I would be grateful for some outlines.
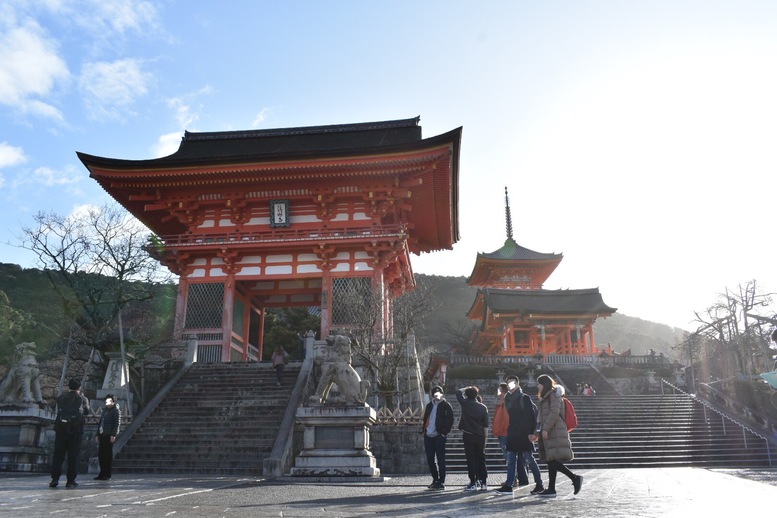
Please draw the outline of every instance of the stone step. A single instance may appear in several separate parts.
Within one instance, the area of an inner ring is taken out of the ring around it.
[[[252,364],[208,364],[193,366],[141,426],[117,456],[113,465],[117,472],[148,473],[191,473],[229,475],[261,475],[263,461],[273,447],[299,368],[284,371],[285,385],[276,386],[275,371],[264,365]]]
[[[225,463],[232,463],[249,462],[254,464],[261,460],[269,454],[272,448],[271,446],[266,448],[258,448],[249,456],[242,452],[230,452],[224,451],[220,452],[206,451],[201,450],[188,452],[182,450],[177,452],[150,454],[132,454],[132,462],[159,463],[172,462],[193,465],[201,464],[203,461],[207,462],[224,464]],[[192,456],[197,456],[197,459],[189,462]],[[258,458],[261,453],[262,458]],[[118,456],[116,460],[121,460]]]

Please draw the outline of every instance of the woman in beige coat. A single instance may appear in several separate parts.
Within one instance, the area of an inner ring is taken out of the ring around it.
[[[565,413],[563,401],[564,388],[547,375],[542,375],[537,378],[539,403],[538,413],[540,448],[540,460],[547,460],[549,483],[547,489],[538,495],[542,497],[556,497],[555,483],[558,471],[564,474],[573,482],[574,494],[578,494],[581,488],[583,477],[575,474],[562,463],[573,460],[574,456],[570,439],[565,422]]]

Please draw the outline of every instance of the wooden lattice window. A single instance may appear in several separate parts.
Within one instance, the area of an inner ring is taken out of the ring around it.
[[[352,277],[350,278],[336,278],[332,280],[332,325],[351,327],[358,326],[370,321],[372,312],[376,310],[373,297],[370,277]]]
[[[222,325],[224,293],[224,283],[199,283],[201,284],[190,284],[188,291],[185,328],[190,329],[201,329],[220,328]]]

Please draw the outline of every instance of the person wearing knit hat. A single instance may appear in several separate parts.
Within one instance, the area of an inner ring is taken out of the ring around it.
[[[430,391],[431,401],[426,405],[421,432],[423,435],[426,458],[433,481],[427,488],[431,490],[444,490],[446,474],[446,449],[447,437],[453,425],[454,419],[452,407],[443,397],[444,392],[441,386],[435,384]]]
[[[540,440],[540,460],[548,463],[548,488],[538,496],[551,498],[556,497],[555,483],[559,471],[572,480],[574,495],[578,494],[581,489],[583,477],[575,474],[562,463],[574,460],[571,441],[565,422],[565,406],[563,400],[565,392],[564,387],[556,383],[550,376],[544,374],[537,377],[539,402],[538,409],[539,432],[534,437]]]

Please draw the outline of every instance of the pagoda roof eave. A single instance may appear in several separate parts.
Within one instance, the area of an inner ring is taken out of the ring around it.
[[[549,268],[545,277],[537,282],[540,284],[545,281],[552,271],[556,268],[563,258],[563,254],[537,252],[517,244],[512,238],[508,237],[502,248],[490,253],[478,253],[471,273],[466,282],[470,285],[476,285],[487,286],[490,278],[487,271],[495,269],[505,269],[519,267]]]
[[[487,259],[501,261],[524,261],[528,260],[533,261],[561,260],[563,254],[537,252],[522,246],[517,243],[512,237],[508,237],[502,247],[495,251],[488,253],[481,252],[477,254],[478,259]]]
[[[479,289],[476,294],[476,296],[470,308],[467,312],[466,317],[469,320],[483,320],[484,298],[484,291]]]
[[[532,318],[542,318],[538,315],[548,317],[573,316],[577,318],[590,317],[609,316],[615,313],[618,309],[607,306],[604,302],[598,288],[590,289],[564,290],[515,290],[493,289],[487,290],[485,296],[485,302],[490,312],[502,315],[515,314],[526,316],[532,315]]]

